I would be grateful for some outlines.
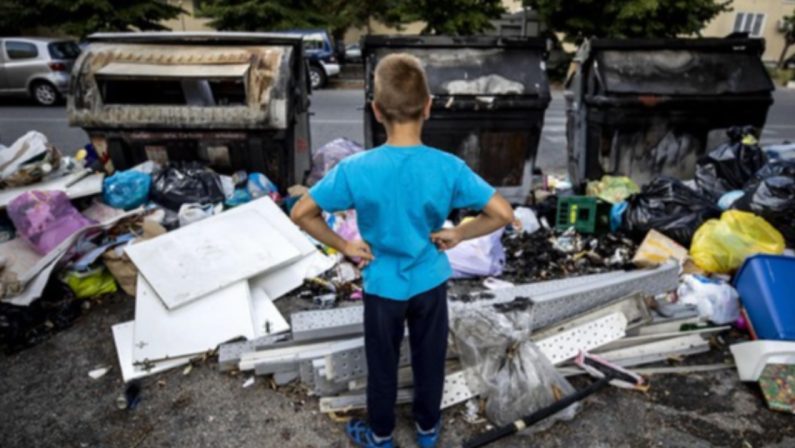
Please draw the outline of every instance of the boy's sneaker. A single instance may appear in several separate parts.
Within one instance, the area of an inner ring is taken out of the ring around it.
[[[391,436],[387,438],[380,438],[374,434],[370,427],[363,421],[358,420],[350,420],[346,427],[346,433],[351,442],[353,442],[356,446],[366,448],[394,448],[393,440]]]
[[[440,437],[441,427],[441,418],[435,427],[429,430],[422,430],[419,424],[415,423],[417,434],[416,440],[417,444],[420,448],[434,448],[436,447]]]

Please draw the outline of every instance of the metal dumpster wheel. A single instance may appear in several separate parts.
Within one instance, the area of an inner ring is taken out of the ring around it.
[[[38,81],[31,86],[31,94],[33,98],[39,105],[46,106],[51,106],[57,103],[60,97],[55,87],[51,84],[45,81]]]
[[[326,83],[326,75],[323,68],[314,65],[310,65],[309,69],[309,73],[311,85],[311,89],[318,89],[324,87]]]

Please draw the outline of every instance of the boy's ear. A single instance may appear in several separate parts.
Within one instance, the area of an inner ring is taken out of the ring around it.
[[[371,103],[371,107],[377,122],[382,124],[384,123],[382,114],[377,105],[375,101],[374,101],[372,102]]]
[[[423,109],[423,119],[427,121],[430,117],[431,108],[432,104],[432,98],[430,95]]]

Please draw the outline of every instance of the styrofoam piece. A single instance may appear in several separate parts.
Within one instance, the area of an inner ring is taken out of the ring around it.
[[[679,331],[667,333],[659,333],[647,335],[633,336],[629,336],[615,341],[593,350],[594,353],[609,351],[640,345],[647,343],[669,339],[689,335],[697,334],[702,336],[707,336],[728,330],[732,327],[728,324],[727,326],[715,327],[686,331]]]
[[[133,358],[134,364],[187,355],[193,355],[213,349],[221,343],[241,337],[252,339],[255,335],[252,316],[251,300],[247,281],[241,281],[206,296],[190,305],[171,310],[167,309],[147,280],[139,275],[137,280]]]
[[[174,309],[199,298],[256,275],[278,268],[298,259],[300,255],[298,249],[276,230],[262,214],[252,209],[232,213],[222,213],[168,233],[159,237],[125,247],[126,253],[169,309]]]
[[[298,312],[291,315],[292,332],[294,340],[309,340],[322,338],[354,335],[363,333],[363,306],[352,306],[340,308]]]
[[[706,352],[710,350],[709,343],[697,334],[663,340],[626,348],[599,353],[599,356],[611,362],[624,367],[646,364],[665,360],[674,356],[682,356]]]
[[[278,334],[289,330],[290,326],[269,297],[262,289],[250,289],[252,312],[252,319],[254,331],[254,337],[258,338],[270,335]]]
[[[85,173],[79,172],[47,181],[21,187],[9,188],[0,190],[0,209],[4,209],[11,201],[24,192],[36,190],[39,191],[63,191],[68,197],[73,199],[98,194],[102,192],[102,186],[104,174],[100,173],[96,173],[85,176]]]
[[[730,345],[730,349],[734,358],[738,373],[741,381],[750,381],[757,382],[766,364],[795,364],[795,342],[768,340],[757,340]]]
[[[536,342],[539,349],[549,360],[552,364],[556,365],[573,358],[581,351],[588,351],[624,337],[627,323],[626,317],[621,313],[613,313],[587,323],[559,333]]]
[[[191,356],[166,360],[152,364],[146,369],[139,369],[134,367],[132,359],[134,321],[129,321],[111,326],[118,359],[123,381],[127,382],[178,367],[189,363]]]

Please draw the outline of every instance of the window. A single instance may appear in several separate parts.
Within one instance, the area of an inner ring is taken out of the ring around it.
[[[37,47],[32,43],[17,41],[7,41],[5,44],[6,52],[10,60],[11,59],[27,59],[36,58],[38,55]]]
[[[760,37],[762,34],[765,14],[761,13],[746,13],[738,12],[735,17],[734,32],[746,32],[753,37]]]
[[[75,59],[79,56],[80,52],[80,48],[75,42],[69,41],[62,42],[56,42],[48,44],[48,49],[50,56],[54,59]]]

